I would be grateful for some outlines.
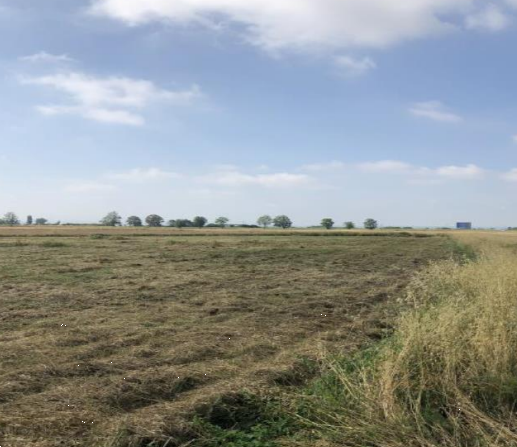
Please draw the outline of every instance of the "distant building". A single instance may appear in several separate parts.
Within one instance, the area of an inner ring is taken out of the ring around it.
[[[471,230],[472,228],[472,223],[470,222],[459,222],[456,224],[456,228],[458,229],[465,230]]]

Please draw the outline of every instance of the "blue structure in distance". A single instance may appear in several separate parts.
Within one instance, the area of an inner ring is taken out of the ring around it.
[[[472,223],[470,222],[459,222],[456,224],[456,228],[458,229],[465,230],[471,230],[472,228]]]

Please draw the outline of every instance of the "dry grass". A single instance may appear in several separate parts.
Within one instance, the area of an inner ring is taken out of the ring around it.
[[[99,230],[73,229],[42,239],[40,231],[19,234],[26,229],[1,229],[4,238],[0,238],[0,327],[0,446],[17,447],[147,445],[153,440],[162,440],[172,447],[189,438],[186,422],[192,411],[236,390],[265,388],[297,378],[295,365],[299,356],[315,356],[321,346],[343,353],[385,335],[390,317],[386,303],[403,289],[415,269],[448,255],[449,246],[446,238],[384,237],[311,237],[306,235],[241,237],[239,232],[226,236],[182,236],[167,237],[163,234],[132,238],[124,229],[110,230],[106,237],[90,236]]]
[[[477,261],[461,264],[451,261],[437,263],[416,277],[409,286],[406,302],[410,308],[401,318],[391,340],[353,360],[337,359],[329,362],[330,371],[314,386],[309,418],[327,439],[341,446],[376,446],[381,447],[423,446],[430,447],[513,446],[517,445],[517,418],[515,414],[517,399],[517,262],[515,256],[517,237],[510,233],[473,233],[460,233],[460,239],[476,247],[480,253]]]
[[[115,227],[93,226],[60,226],[46,225],[44,226],[16,226],[12,227],[0,226],[0,237],[82,237],[94,235],[119,236],[206,236],[214,237],[229,236],[307,236],[381,236],[433,235],[438,233],[434,231],[418,230],[366,230],[360,229],[350,230],[338,229],[326,230],[317,228],[313,229],[299,228],[283,229],[272,227],[266,229],[258,228],[185,228],[179,229],[172,227]]]

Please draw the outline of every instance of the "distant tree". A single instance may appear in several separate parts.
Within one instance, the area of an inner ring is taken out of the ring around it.
[[[5,214],[2,220],[4,225],[13,226],[20,225],[20,222],[17,216],[13,212],[9,212]]]
[[[273,221],[272,217],[268,215],[264,215],[264,216],[259,217],[257,221],[258,225],[263,226],[261,227],[266,228],[269,226],[273,223]]]
[[[225,217],[220,217],[216,219],[215,222],[216,225],[222,228],[225,228],[229,221],[229,219]]]
[[[101,225],[108,226],[118,226],[122,225],[122,219],[120,215],[115,211],[113,211],[109,213],[100,221]]]
[[[321,226],[329,230],[334,226],[334,221],[330,218],[323,218],[321,222]]]
[[[189,227],[193,227],[194,226],[193,222],[188,219],[173,219],[175,220],[171,220],[168,222],[168,226],[179,228]]]
[[[274,226],[279,227],[285,229],[292,227],[292,222],[289,217],[284,215],[279,215],[281,216],[276,216],[273,220],[273,222]]]
[[[364,228],[366,229],[373,230],[377,228],[378,226],[378,222],[375,220],[371,218],[369,218],[365,220],[364,224]]]
[[[128,226],[137,227],[141,227],[143,224],[141,218],[137,216],[131,216],[127,218],[126,223]]]
[[[33,219],[32,215],[29,215],[27,216],[26,225],[32,225],[33,223]]]
[[[145,220],[146,224],[151,227],[161,227],[164,221],[164,220],[161,216],[154,214],[150,214],[152,215],[147,216]]]
[[[38,225],[46,225],[48,222],[48,220],[44,218],[38,218],[35,220],[35,224]]]
[[[200,228],[204,227],[207,223],[208,221],[205,217],[199,216],[195,216],[197,217],[194,217],[192,222],[195,227]]]
[[[355,226],[354,222],[348,221],[344,223],[345,228],[348,229],[354,229],[355,227]]]

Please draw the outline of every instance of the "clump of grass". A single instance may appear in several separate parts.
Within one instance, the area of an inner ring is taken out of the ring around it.
[[[208,411],[201,411],[201,415],[195,418],[193,428],[197,434],[189,445],[201,447],[279,447],[278,438],[292,434],[297,424],[282,405],[280,401],[271,397],[263,397],[247,393],[238,393],[236,394],[223,396],[210,406]]]
[[[101,447],[163,447],[167,446],[188,447],[280,447],[280,439],[294,433],[300,424],[287,412],[278,398],[246,392],[224,394],[213,402],[199,407],[192,416],[192,421],[182,426],[167,427],[166,433],[157,438],[149,437],[141,438],[126,427],[122,427],[107,441],[95,445]]]
[[[44,241],[44,242],[40,244],[40,246],[48,248],[60,248],[69,246],[66,243],[58,241]]]
[[[517,416],[514,411],[517,404],[517,260],[508,253],[494,250],[474,261],[461,264],[451,261],[435,264],[416,278],[409,287],[406,301],[411,309],[402,316],[393,338],[373,351],[369,351],[352,360],[330,360],[327,373],[313,385],[303,407],[307,418],[324,436],[343,446],[363,447],[442,446],[517,446]]]
[[[110,239],[118,241],[125,241],[129,240],[129,238],[125,236],[120,235],[116,235],[114,236],[110,236]]]
[[[109,237],[109,235],[103,234],[92,234],[88,237],[90,237],[90,239],[96,240],[105,239]]]

